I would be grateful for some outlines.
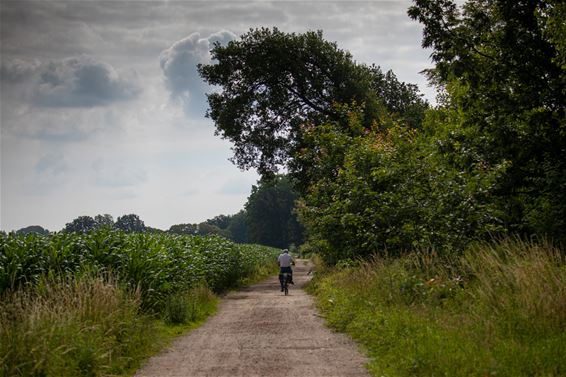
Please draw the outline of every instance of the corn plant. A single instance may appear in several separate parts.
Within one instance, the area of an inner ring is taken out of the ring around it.
[[[108,229],[102,229],[84,234],[62,232],[49,235],[18,235],[14,234],[0,235],[0,292],[17,290],[25,286],[35,286],[45,276],[69,277],[93,272],[114,275],[125,288],[141,291],[143,308],[154,308],[162,304],[169,295],[191,289],[200,285],[206,285],[216,292],[224,290],[239,283],[243,279],[263,266],[274,262],[277,254],[277,250],[257,245],[239,245],[218,236],[185,236],[165,234],[141,233],[126,233]]]

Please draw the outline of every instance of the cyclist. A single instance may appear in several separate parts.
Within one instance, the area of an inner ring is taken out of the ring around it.
[[[280,280],[282,283],[282,276],[281,274],[286,273],[290,274],[290,284],[294,284],[292,277],[293,272],[292,271],[291,267],[292,263],[294,266],[294,259],[289,253],[288,249],[283,249],[281,254],[278,257],[278,262],[280,267]],[[282,284],[281,291],[283,291],[283,284]]]

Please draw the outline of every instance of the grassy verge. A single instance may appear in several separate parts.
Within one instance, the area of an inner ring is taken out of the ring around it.
[[[127,258],[130,267],[133,263],[141,275],[136,285],[132,285],[125,271],[113,274],[87,264],[83,270],[71,269],[35,269],[39,272],[15,289],[0,290],[0,377],[17,376],[67,377],[74,376],[131,376],[147,358],[159,352],[174,338],[198,326],[209,316],[215,312],[218,301],[216,294],[230,288],[249,284],[275,272],[275,251],[256,245],[229,246],[221,250],[210,248],[194,255],[190,250],[184,253],[172,248],[154,254],[159,257],[150,263],[142,263],[131,255],[134,251],[125,250],[118,258]],[[0,244],[0,259],[10,262],[11,249],[4,244]],[[182,279],[185,275],[192,276],[197,273],[209,279],[189,284]],[[17,263],[4,263],[8,267],[13,267],[16,272],[22,270]],[[168,273],[182,267],[184,275]],[[216,288],[215,292],[208,288],[209,281]],[[211,239],[217,244],[223,245],[219,240]],[[158,296],[160,300],[147,300]],[[168,258],[176,262],[169,264]],[[20,276],[13,273],[6,276]],[[155,302],[148,307],[147,302]],[[2,271],[8,270],[0,265]],[[70,258],[77,256],[71,253]]]
[[[316,295],[318,304],[331,327],[348,333],[362,344],[370,357],[369,370],[376,376],[566,376],[566,266],[563,252],[548,245],[537,245],[514,240],[507,240],[496,244],[478,246],[460,258],[440,258],[432,253],[415,253],[400,259],[377,258],[368,262],[346,263],[334,269],[319,272],[309,289]]]
[[[76,376],[131,375],[143,360],[163,348],[172,337],[193,327],[214,311],[216,306],[216,297],[206,288],[194,289],[164,312],[170,314],[162,319],[141,312],[139,292],[128,292],[118,286],[115,281],[96,277],[85,277],[75,280],[70,279],[46,281],[33,289],[26,289],[2,295],[0,310],[0,376]]]
[[[279,270],[278,264],[274,263],[261,266],[255,269],[253,273],[250,274],[244,278],[240,280],[238,287],[248,286],[259,282],[265,279],[270,276],[278,274]]]
[[[159,344],[158,330],[149,316],[138,315],[139,305],[139,298],[136,293],[126,294],[113,282],[93,278],[85,279],[44,282],[35,289],[26,289],[3,294],[0,312],[0,338],[1,372],[3,376],[57,376],[118,374],[133,367],[138,361]]]

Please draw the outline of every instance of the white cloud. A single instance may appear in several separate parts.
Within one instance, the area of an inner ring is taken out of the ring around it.
[[[167,49],[162,52],[160,58],[160,65],[163,73],[166,86],[170,92],[172,100],[180,100],[188,113],[196,113],[201,116],[204,114],[204,110],[206,106],[206,99],[205,94],[210,88],[202,79],[198,73],[197,69],[197,65],[201,63],[210,63],[211,59],[210,50],[215,42],[225,44],[236,38],[235,34],[226,30],[221,30],[205,38],[201,37],[200,33],[196,32],[174,43]]]
[[[173,43],[171,47],[163,51],[160,58],[160,65],[164,75],[166,85],[174,97],[188,92],[195,91],[198,87],[203,88],[202,81],[198,75],[196,68],[197,64],[209,61],[209,49],[210,45],[208,39],[201,38],[200,33],[196,32],[185,38]]]
[[[211,48],[214,43],[218,43],[222,45],[227,45],[229,42],[238,38],[238,36],[232,32],[227,30],[221,30],[217,32],[210,35],[207,39],[209,43],[209,47]]]
[[[58,61],[53,61],[41,68],[32,100],[35,105],[49,107],[89,107],[104,106],[114,102],[134,99],[139,95],[140,89],[135,82],[135,74],[131,74],[128,80],[122,76],[110,65],[87,55],[68,58]]]

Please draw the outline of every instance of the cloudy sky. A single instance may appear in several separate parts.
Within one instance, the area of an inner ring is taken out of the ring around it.
[[[233,214],[241,209],[258,177],[254,171],[243,172],[229,162],[231,144],[214,135],[214,125],[204,115],[206,108],[204,93],[207,89],[196,72],[195,64],[210,62],[209,48],[214,41],[225,43],[252,28],[275,26],[288,33],[322,29],[326,39],[337,42],[340,48],[350,51],[358,62],[379,65],[385,70],[392,69],[400,80],[417,84],[430,101],[435,96],[419,72],[430,65],[429,52],[420,48],[422,27],[405,16],[410,1],[162,1],[0,1],[1,33],[1,95],[0,229],[10,231],[29,225],[38,225],[57,231],[77,216],[109,213],[115,217],[136,212],[148,226],[167,229],[173,224],[202,221],[220,214]]]

